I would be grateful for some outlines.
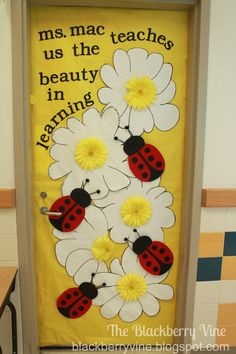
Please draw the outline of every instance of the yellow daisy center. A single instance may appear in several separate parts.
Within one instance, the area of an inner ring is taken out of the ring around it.
[[[134,227],[138,227],[142,225],[147,224],[150,219],[152,215],[152,206],[150,202],[144,197],[140,196],[131,196],[126,199],[122,204],[120,210],[120,214],[123,221],[123,222],[129,226]]]
[[[138,274],[134,273],[130,273],[122,277],[117,283],[117,289],[121,297],[126,301],[132,301],[136,300],[140,298],[146,293],[147,289],[147,285],[144,278]]]
[[[127,92],[125,96],[125,99],[128,105],[133,108],[139,110],[145,109],[153,103],[156,97],[157,93],[157,89],[153,81],[148,77],[144,76],[145,77],[137,78],[131,78],[127,83],[125,87],[127,88]]]
[[[103,236],[98,237],[93,243],[91,249],[93,257],[99,261],[108,261],[113,255],[114,249],[114,245],[113,243],[107,235]]]
[[[94,137],[88,137],[90,138],[85,138],[80,141],[77,145],[75,151],[74,156],[77,163],[82,169],[87,170],[93,170],[103,166],[104,165],[106,161],[108,156],[108,152],[107,147],[102,140],[99,139]]]

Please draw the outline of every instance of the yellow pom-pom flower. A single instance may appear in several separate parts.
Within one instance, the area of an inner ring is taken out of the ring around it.
[[[133,227],[138,227],[142,225],[144,225],[148,223],[152,215],[152,206],[151,204],[145,197],[141,196],[131,196],[126,199],[122,204],[120,210],[120,214],[123,222],[127,225]]]
[[[147,289],[147,285],[144,278],[140,275],[136,273],[131,273],[122,277],[117,283],[117,289],[121,297],[126,301],[134,301],[140,298],[146,293]]]
[[[91,249],[93,257],[99,261],[108,261],[112,258],[114,251],[114,245],[113,243],[107,235],[103,236],[98,237],[93,243]]]
[[[99,139],[94,137],[88,137],[90,138],[85,138],[80,140],[80,141],[77,145],[75,151],[74,156],[77,163],[81,168],[81,169],[88,170],[93,170],[103,166],[105,163],[108,157],[108,151],[107,147],[102,140]]]
[[[155,100],[157,95],[157,91],[156,87],[154,83],[150,78],[145,76],[146,77],[138,78],[131,78],[127,83],[125,86],[127,90],[127,92],[125,96],[126,101],[129,106],[135,109],[140,110],[144,109],[150,106]]]

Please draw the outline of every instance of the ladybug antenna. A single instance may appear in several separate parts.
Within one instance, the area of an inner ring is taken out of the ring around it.
[[[137,230],[138,229],[133,229],[133,232],[138,233],[136,234],[140,237],[141,236]]]
[[[130,241],[128,237],[126,237],[125,236],[124,241],[128,243],[128,247],[130,242],[131,243],[133,244],[135,242]]]
[[[125,129],[129,132],[131,136],[133,135],[130,130],[129,127],[129,125],[128,125],[124,127],[126,128]]]
[[[100,194],[101,192],[99,189],[94,192],[90,193],[90,196],[94,194]]]
[[[124,141],[121,140],[116,136],[115,135],[114,140],[119,141],[123,144],[124,144]]]
[[[96,286],[97,289],[100,289],[106,287],[106,283],[105,282],[103,283],[99,286]]]
[[[91,273],[91,279],[90,283],[94,282],[93,281],[93,279],[95,275],[95,273]]]
[[[86,177],[85,181],[82,182],[81,188],[84,189],[85,189],[86,184],[89,183],[90,180],[87,178]]]

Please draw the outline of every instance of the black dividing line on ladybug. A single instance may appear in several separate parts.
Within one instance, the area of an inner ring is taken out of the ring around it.
[[[149,273],[153,275],[161,275],[168,271],[172,267],[174,257],[172,252],[167,245],[159,241],[153,241],[150,237],[145,235],[141,236],[136,229],[132,230],[139,236],[134,242],[130,241],[128,238],[124,238],[125,242],[132,243],[132,249],[135,254],[137,254],[140,263],[143,268]]]
[[[70,195],[61,197],[54,202],[51,207],[49,211],[49,220],[52,225],[58,230],[64,232],[70,232],[77,228],[84,219],[88,222],[85,218],[85,209],[90,205],[92,201],[91,196],[96,193],[100,194],[100,189],[90,194],[84,189],[87,183],[89,183],[89,179],[86,179],[80,188],[73,189]],[[57,213],[60,215],[50,215],[50,213]]]
[[[97,297],[99,288],[106,287],[106,282],[99,286],[95,286],[92,282],[95,273],[92,274],[91,282],[84,282],[79,285],[79,287],[70,288],[65,291],[58,297],[57,302],[57,307],[59,312],[65,317],[72,319],[78,318],[82,316],[87,313],[90,308],[92,304],[92,300]]]
[[[160,177],[164,171],[165,167],[165,162],[163,157],[161,153],[155,146],[150,144],[146,144],[143,138],[139,136],[132,135],[128,126],[126,128],[129,132],[131,136],[125,141],[120,140],[116,135],[113,140],[119,141],[123,144],[123,148],[124,152],[128,155],[128,164],[130,169],[134,176],[143,182],[149,182],[154,180]]]

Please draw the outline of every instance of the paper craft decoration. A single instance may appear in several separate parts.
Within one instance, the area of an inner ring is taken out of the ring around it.
[[[141,328],[155,334],[160,327],[175,328],[176,295],[178,272],[181,210],[185,115],[186,72],[188,31],[188,14],[184,11],[171,11],[69,7],[40,7],[31,7],[31,93],[32,115],[31,120],[35,239],[40,346],[68,346],[88,344],[172,344],[175,337],[140,334]],[[48,216],[39,213],[43,205],[48,211]],[[47,192],[48,198],[41,199],[42,192]]]

